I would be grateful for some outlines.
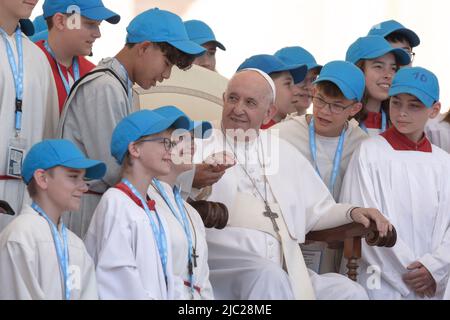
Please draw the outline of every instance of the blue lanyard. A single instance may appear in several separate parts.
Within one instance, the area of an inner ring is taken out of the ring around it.
[[[68,79],[66,79],[61,69],[59,64],[53,51],[49,46],[47,41],[44,41],[44,45],[46,49],[52,57],[54,60],[57,66],[59,74],[61,78],[67,94],[71,93],[70,92],[71,87],[69,83]],[[74,81],[77,81],[80,77],[80,71],[79,64],[77,58],[74,57],[72,62],[73,66],[74,77]]]
[[[9,42],[7,39],[8,36],[4,30],[0,27],[0,32],[4,40],[7,52],[9,62],[13,76],[15,84],[16,97],[15,104],[15,128],[17,137],[20,134],[22,121],[22,104],[24,84],[23,55],[22,37],[22,33],[20,27],[17,27],[15,33],[16,43],[18,58],[18,64],[16,64],[13,51]]]
[[[167,255],[168,257],[167,240],[165,231],[159,216],[155,210],[155,215],[158,222],[155,222],[152,214],[146,202],[142,197],[135,187],[126,179],[122,179],[122,181],[140,201],[149,219],[150,223],[157,245],[159,254],[165,277],[167,280]]]
[[[133,103],[132,88],[133,84],[129,77],[128,73],[125,67],[116,59],[119,64],[120,67],[125,74],[126,78],[127,86],[128,90],[127,91],[128,98],[130,105],[130,107],[133,107]]]
[[[33,202],[31,206],[37,212],[47,221],[51,229],[53,237],[59,264],[61,273],[62,273],[64,281],[65,300],[70,300],[71,290],[69,280],[69,256],[68,249],[67,232],[66,228],[64,224],[62,224],[62,244],[61,242],[61,238],[58,231],[57,226],[53,223],[40,206]]]
[[[333,162],[332,174],[330,180],[329,189],[332,195],[333,195],[334,188],[336,181],[340,168],[340,164],[342,157],[345,134],[346,129],[344,127],[339,138],[338,144]],[[315,170],[322,179],[318,166],[317,161],[317,149],[315,137],[314,119],[312,116],[309,126],[309,138],[310,150],[311,154],[314,164]]]
[[[189,281],[192,294],[195,290],[194,289],[193,263],[192,259],[193,249],[192,235],[190,230],[189,223],[180,192],[179,188],[175,186],[173,190],[175,199],[178,209],[178,210],[175,209],[166,192],[158,179],[153,179],[153,182],[166,203],[169,207],[173,214],[179,222],[183,227],[185,233],[188,240],[188,271]]]
[[[381,110],[382,118],[381,133],[385,132],[387,127],[387,118],[386,114],[384,110]],[[368,133],[368,129],[367,128],[363,122],[361,122],[359,126],[363,130],[367,133]]]

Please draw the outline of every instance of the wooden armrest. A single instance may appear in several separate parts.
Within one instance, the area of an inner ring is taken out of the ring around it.
[[[374,222],[371,222],[369,228],[366,228],[362,225],[358,223],[352,223],[341,226],[335,228],[311,232],[306,235],[306,240],[313,241],[327,242],[329,244],[344,243],[344,256],[348,261],[347,266],[348,270],[347,274],[349,278],[355,281],[357,280],[358,259],[361,259],[361,239],[365,238],[366,243],[370,246],[387,247],[393,247],[395,244],[397,239],[397,235],[395,227],[393,227],[392,231],[389,231],[386,237],[380,237],[379,233]]]

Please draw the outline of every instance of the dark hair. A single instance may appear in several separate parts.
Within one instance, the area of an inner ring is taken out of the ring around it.
[[[367,105],[368,99],[368,93],[365,89],[362,101],[363,108],[354,116],[355,121],[356,120],[360,123],[364,122],[367,118],[368,114],[368,112],[365,107]],[[389,106],[390,98],[387,99],[381,102],[381,106],[380,110],[385,111],[387,123],[390,123]],[[365,71],[364,69],[366,60],[359,60],[356,64],[356,66],[360,68],[363,72],[365,75]],[[399,58],[395,57],[397,65],[397,72],[399,68],[398,65],[398,59]]]
[[[153,45],[159,48],[172,65],[176,65],[180,69],[184,70],[190,67],[195,59],[196,56],[185,53],[179,50],[173,46],[166,42],[152,42]],[[126,43],[126,48],[132,49],[137,43]]]
[[[448,111],[444,119],[442,120],[449,123],[450,123],[450,111]]]
[[[335,98],[345,98],[345,97],[342,92],[337,85],[330,81],[321,81],[316,84],[316,88],[320,91],[324,93],[326,95]]]
[[[399,32],[395,32],[395,31],[389,34],[390,35],[385,36],[385,38],[388,42],[395,43],[402,42],[406,41],[412,49],[412,45],[409,39],[403,34]]]

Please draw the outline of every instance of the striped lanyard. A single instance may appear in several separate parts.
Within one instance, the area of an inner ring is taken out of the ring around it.
[[[152,213],[147,204],[142,197],[135,187],[126,179],[122,179],[122,181],[139,200],[141,203],[143,208],[149,219],[150,223],[156,242],[164,274],[167,280],[167,262],[168,252],[167,243],[167,239],[163,225],[158,214],[155,209],[155,214]]]
[[[22,105],[24,86],[23,51],[22,36],[22,32],[19,26],[15,32],[16,45],[18,57],[18,62],[17,65],[14,56],[13,50],[8,40],[8,36],[6,32],[0,27],[0,33],[3,37],[6,48],[8,59],[13,76],[15,85],[16,96],[15,103],[15,124],[16,136],[20,136],[19,135],[21,131],[22,117]]]
[[[175,186],[173,190],[174,195],[178,210],[174,207],[167,194],[164,188],[158,179],[154,178],[153,181],[158,191],[163,198],[166,203],[175,217],[183,227],[186,236],[188,241],[188,274],[191,291],[192,294],[195,291],[194,286],[193,263],[193,244],[191,231],[189,225],[189,221],[187,215],[180,192],[179,188]]]
[[[47,41],[44,41],[44,45],[46,49],[47,50],[54,60],[57,66],[59,74],[65,88],[67,94],[71,93],[70,92],[71,87],[68,80],[64,75],[53,51],[50,47]],[[74,82],[76,82],[80,77],[80,70],[78,60],[75,56],[72,61],[74,76]],[[69,71],[67,71],[67,72],[69,76]]]
[[[40,206],[33,202],[31,206],[34,210],[40,214],[48,223],[51,229],[56,251],[61,272],[63,276],[64,284],[65,300],[70,300],[71,290],[69,280],[69,255],[68,251],[67,230],[63,222],[62,224],[61,237],[56,226],[42,209]]]
[[[384,110],[381,110],[382,119],[381,132],[379,133],[382,133],[386,131],[387,125],[387,118],[386,114]],[[367,133],[368,133],[368,129],[367,128],[363,122],[360,122],[360,128],[366,132]]]
[[[345,137],[345,133],[346,129],[344,127],[340,135],[337,148],[335,154],[333,162],[332,174],[330,179],[330,183],[328,188],[332,195],[333,195],[334,188],[340,168],[341,159],[342,159],[344,141]],[[314,117],[312,117],[309,126],[309,142],[311,155],[313,160],[315,169],[318,175],[322,178],[318,167],[317,160],[317,149],[315,135],[314,121]]]

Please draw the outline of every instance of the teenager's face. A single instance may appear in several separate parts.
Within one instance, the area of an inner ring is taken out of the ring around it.
[[[284,71],[277,75],[273,81],[274,81],[276,89],[276,95],[275,104],[278,110],[277,115],[283,119],[289,114],[296,111],[295,106],[297,102],[298,98],[299,90],[294,84],[292,76],[289,71]]]
[[[385,55],[375,59],[367,60],[364,63],[364,69],[366,85],[366,90],[370,98],[381,102],[388,99],[388,94],[392,81],[397,69],[397,66],[394,54],[389,53]]]
[[[32,12],[38,1],[39,0],[0,0],[0,9],[10,15],[18,19],[25,19],[29,18]]]
[[[346,99],[343,95],[338,97],[331,97],[316,88],[314,89],[313,110],[315,129],[319,135],[330,137],[339,136],[347,120],[361,110],[362,106],[361,103],[358,103],[353,100]],[[332,107],[340,112],[338,115],[330,110],[330,105],[325,103],[330,103],[336,105]]]
[[[318,69],[312,69],[308,71],[308,72],[304,80],[299,83],[294,85],[298,90],[295,101],[294,107],[299,114],[305,114],[307,110],[310,106],[312,102],[313,88],[313,83],[316,79],[318,74]]]
[[[439,113],[441,104],[437,103],[430,108],[426,108],[424,104],[413,95],[405,94],[401,94],[392,97],[390,101],[390,118],[392,123],[396,128],[400,132],[412,140],[415,141],[422,136],[426,122],[431,118],[436,117]]]
[[[156,85],[157,83],[169,78],[171,74],[172,64],[157,46],[149,42],[146,42],[137,44],[138,55],[134,70],[135,82],[144,89],[148,89]]]
[[[206,50],[206,51],[203,55],[196,58],[195,59],[193,63],[200,66],[210,70],[213,71],[217,71],[215,70],[216,64],[216,46],[214,42],[208,42],[202,45]]]
[[[143,139],[139,139],[135,144],[137,152],[137,161],[141,162],[142,167],[154,176],[163,176],[169,174],[172,166],[171,155],[171,148],[167,146],[168,141],[172,141],[171,136],[172,130],[166,130],[157,134],[147,136]],[[153,141],[144,141],[146,140],[155,140]]]
[[[64,25],[61,27],[65,28],[65,44],[71,48],[74,56],[85,56],[89,55],[92,51],[94,42],[101,37],[100,27],[101,21],[92,20],[81,16],[76,17],[72,16],[68,17],[64,15]],[[71,19],[80,19],[80,27],[75,28],[71,27]]]
[[[273,116],[276,110],[270,100],[271,89],[268,83],[261,75],[254,71],[244,71],[238,73],[229,81],[226,92],[224,94],[224,104],[222,116],[222,124],[224,129],[241,129],[245,131],[252,129],[257,131],[263,123],[267,123]]]
[[[407,40],[403,40],[394,42],[389,41],[392,47],[396,48],[400,48],[405,50],[406,51],[410,54],[411,60],[410,64],[406,65],[407,66],[412,66],[413,60],[413,53],[412,55],[413,49],[410,44]],[[402,66],[399,68],[404,67],[406,66]]]
[[[88,188],[86,182],[84,181],[85,171],[84,169],[74,169],[61,166],[58,166],[50,170],[53,172],[46,174],[47,184],[47,194],[54,205],[61,211],[75,211],[79,210],[83,193],[87,192]]]

